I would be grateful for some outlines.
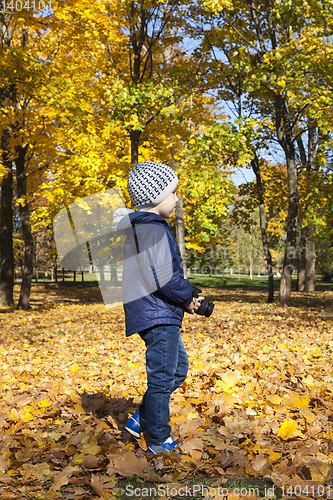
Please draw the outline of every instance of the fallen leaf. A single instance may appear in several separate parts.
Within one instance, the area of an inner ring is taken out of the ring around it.
[[[91,478],[91,484],[92,488],[97,495],[101,497],[105,496],[104,495],[104,491],[103,484],[98,476],[92,475]]]
[[[149,466],[149,463],[145,457],[137,458],[135,454],[132,450],[125,450],[125,451],[118,453],[114,455],[108,455],[110,463],[106,472],[110,475],[116,473],[122,476],[127,477],[134,475],[137,475],[145,479],[146,475],[144,469]],[[155,472],[154,477],[156,481],[160,479]],[[148,472],[150,479],[148,480],[152,480],[153,475]]]
[[[227,468],[233,464],[234,459],[234,455],[232,451],[230,450],[225,449],[223,450],[222,450],[220,458],[221,467],[223,468]]]
[[[85,455],[83,458],[82,463],[83,467],[87,468],[88,469],[95,469],[100,467],[100,462],[99,458],[94,455],[90,455],[92,454],[88,455]]]
[[[185,441],[180,447],[182,453],[187,454],[192,454],[194,450],[198,450],[202,452],[204,448],[204,444],[202,440],[202,439],[197,438],[193,438],[193,439]]]
[[[217,392],[221,391],[225,391],[227,392],[232,388],[238,383],[240,379],[238,375],[234,372],[232,371],[228,371],[221,376],[221,380],[218,380],[215,385],[215,387],[217,390]]]
[[[309,405],[310,401],[311,398],[307,395],[300,395],[294,392],[290,392],[285,400],[285,405],[290,408],[299,409],[307,409]]]
[[[26,393],[24,393],[14,398],[13,401],[17,406],[27,406],[32,400],[32,396]]]
[[[0,471],[4,471],[8,470],[8,465],[6,460],[4,460],[4,458],[0,456]]]
[[[44,462],[45,463],[29,464],[23,464],[22,466],[26,474],[26,472],[27,472],[32,475],[36,476],[39,479],[43,479],[52,477],[56,473],[51,469],[49,464]]]
[[[265,470],[269,465],[269,461],[267,459],[263,454],[260,454],[256,456],[255,459],[250,462],[253,469],[254,470],[257,472]]]
[[[254,423],[247,420],[241,417],[237,416],[233,417],[224,417],[223,420],[226,426],[231,433],[238,437],[242,437],[247,434],[251,432],[254,426]]]
[[[303,434],[298,430],[297,429],[297,422],[293,421],[289,421],[285,420],[281,425],[277,433],[277,437],[281,437],[284,441],[285,440],[295,437],[299,437]]]

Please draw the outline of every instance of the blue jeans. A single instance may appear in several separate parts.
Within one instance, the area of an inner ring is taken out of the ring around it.
[[[182,384],[186,377],[189,365],[188,358],[181,337],[179,327],[175,325],[159,325],[138,333],[144,341],[146,346],[146,366],[148,387],[141,404],[138,409],[140,418],[146,425],[150,438],[151,444],[160,445],[170,436],[171,428],[168,423],[169,417],[169,403],[171,394]]]

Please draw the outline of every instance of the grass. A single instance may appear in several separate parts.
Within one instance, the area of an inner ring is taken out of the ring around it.
[[[232,276],[228,275],[221,276],[221,275],[214,276],[210,276],[201,274],[193,274],[188,277],[193,285],[199,284],[203,287],[214,288],[227,288],[231,287],[244,288],[268,288],[268,277],[261,277],[253,276],[252,281],[248,275],[236,275]],[[274,288],[278,289],[280,282],[280,278],[274,278]],[[293,286],[296,286],[296,279],[293,279]]]
[[[243,288],[246,289],[268,289],[268,276],[263,276],[259,277],[254,275],[251,280],[249,275],[213,275],[211,276],[203,274],[190,274],[189,279],[193,285],[204,288],[227,289]],[[77,274],[75,282],[72,276],[66,276],[65,282],[59,273],[57,282],[46,279],[40,279],[38,283],[55,287],[60,286],[78,287],[83,286],[99,286],[98,277],[95,273],[85,273],[83,283],[80,274]],[[316,287],[319,290],[329,290],[333,289],[333,283],[322,281],[318,275]],[[279,291],[280,282],[280,278],[274,278],[274,289]],[[297,291],[297,278],[292,278],[292,290]],[[106,284],[111,284],[109,281],[109,273],[106,273]],[[118,277],[119,281],[117,286],[121,286],[121,276],[119,273]],[[17,279],[15,284],[19,284],[21,280]],[[33,280],[33,285],[37,283]]]
[[[210,288],[219,288],[223,289],[232,288],[265,289],[268,289],[268,276],[263,276],[261,277],[253,276],[252,281],[248,275],[236,275],[232,276],[228,275],[221,276],[217,275],[210,276],[201,274],[193,274],[188,277],[194,286],[199,286]],[[321,281],[320,277],[318,275],[316,289],[333,289],[333,283]],[[278,291],[280,284],[280,278],[273,278],[274,285],[274,289]],[[297,290],[297,278],[292,278],[292,289]]]

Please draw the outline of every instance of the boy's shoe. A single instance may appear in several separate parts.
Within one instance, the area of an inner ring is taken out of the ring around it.
[[[138,413],[134,413],[130,418],[127,423],[125,427],[126,430],[131,434],[137,438],[140,438],[140,433],[145,431],[146,427],[140,418],[139,414]]]
[[[150,454],[167,453],[171,452],[173,451],[177,456],[181,455],[173,450],[179,446],[177,442],[173,440],[174,439],[170,436],[165,442],[160,445],[156,445],[152,444],[149,446],[148,451]]]

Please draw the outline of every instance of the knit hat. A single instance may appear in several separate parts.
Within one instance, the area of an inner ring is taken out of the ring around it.
[[[139,163],[134,167],[133,167],[128,176],[127,187],[129,194],[134,204],[138,209],[140,211],[150,208],[159,204],[175,189],[178,183],[178,178],[174,171],[168,166],[164,164],[150,161]]]

